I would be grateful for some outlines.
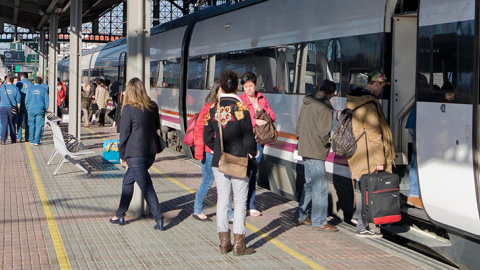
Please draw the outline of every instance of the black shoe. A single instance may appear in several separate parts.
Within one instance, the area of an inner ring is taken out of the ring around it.
[[[112,224],[119,224],[119,226],[121,226],[125,225],[125,218],[123,217],[122,217],[115,219],[113,218],[109,220]]]
[[[163,231],[164,229],[164,219],[163,217],[157,221],[157,225],[154,226],[154,229],[157,230]]]

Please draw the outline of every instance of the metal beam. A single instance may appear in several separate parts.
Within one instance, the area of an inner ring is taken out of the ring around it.
[[[54,13],[50,16],[49,31],[49,37],[48,60],[48,75],[49,97],[50,102],[49,105],[49,110],[55,113],[57,112],[56,84],[57,68],[57,49],[58,41],[57,43],[58,37],[58,14]]]
[[[5,6],[10,8],[14,8],[36,14],[40,14],[43,15],[42,12],[44,12],[42,8],[35,4],[31,4],[27,2],[23,2],[21,5],[17,6],[16,7],[17,2],[14,2],[10,0],[0,0],[0,6]]]
[[[13,19],[14,25],[17,25],[18,17],[18,9],[20,1],[21,0],[15,0],[14,8],[14,12]]]
[[[81,69],[82,25],[82,0],[71,0],[70,17],[70,25],[71,29],[70,34],[70,50],[69,73],[69,119],[68,130],[69,134],[73,134],[76,138],[80,139],[81,131],[80,123],[81,115],[81,99],[80,95],[81,83]]]
[[[45,13],[42,17],[42,18],[39,23],[35,29],[38,30],[44,26],[44,24],[49,17],[50,14],[55,7],[58,1],[59,0],[52,0],[49,5],[45,11]]]
[[[14,25],[25,28],[30,29],[30,28],[34,28],[34,25],[30,23],[26,22],[18,22],[15,24],[13,19],[10,17],[11,18],[4,17],[0,17],[0,20],[1,22],[9,24]]]
[[[87,8],[88,7],[84,7],[84,10],[82,15],[84,16],[91,11],[91,9],[95,7],[100,3],[103,1],[101,0],[96,0],[98,1],[94,3],[94,4]]]

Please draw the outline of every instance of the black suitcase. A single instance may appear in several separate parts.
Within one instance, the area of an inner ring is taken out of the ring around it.
[[[396,174],[385,172],[381,172],[377,173],[367,174],[361,176],[360,181],[360,186],[362,197],[362,215],[365,223],[372,222],[378,225],[399,222],[401,218],[400,201],[399,176]]]

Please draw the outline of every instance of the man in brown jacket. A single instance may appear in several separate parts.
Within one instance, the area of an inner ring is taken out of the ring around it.
[[[329,138],[332,127],[332,112],[333,108],[329,100],[333,96],[336,89],[335,83],[328,80],[324,80],[319,88],[316,89],[314,93],[303,98],[303,102],[296,128],[296,136],[298,139],[298,153],[303,157],[305,172],[305,182],[304,187],[295,218],[298,224],[312,225],[312,228],[319,231],[333,232],[338,231],[337,227],[327,223],[328,197],[328,187],[325,166],[325,160],[330,148]],[[307,207],[312,202],[311,219],[308,218]]]
[[[381,108],[378,98],[382,93],[384,88],[387,84],[387,79],[384,73],[380,71],[376,71],[371,73],[368,77],[368,82],[364,89],[358,88],[352,91],[347,97],[346,107],[353,110],[358,107],[353,115],[352,122],[352,128],[355,138],[360,138],[357,142],[357,147],[355,153],[347,159],[351,172],[352,179],[358,181],[362,175],[384,170],[388,172],[392,172],[392,165],[395,154],[393,146],[392,134]],[[358,220],[356,231],[356,235],[360,237],[375,237],[380,236],[371,229],[363,224],[361,212],[361,196],[358,196],[358,201],[355,214],[354,215]]]

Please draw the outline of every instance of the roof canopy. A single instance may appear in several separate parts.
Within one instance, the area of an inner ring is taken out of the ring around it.
[[[59,14],[59,18],[58,22],[59,28],[68,27],[70,24],[70,0],[0,0],[0,22],[6,23],[29,29],[33,31],[38,31],[46,27],[48,27],[50,15],[55,13]],[[106,11],[116,5],[123,2],[122,0],[82,0],[82,5],[83,9],[82,14],[82,19],[83,23],[90,22],[97,18]]]

